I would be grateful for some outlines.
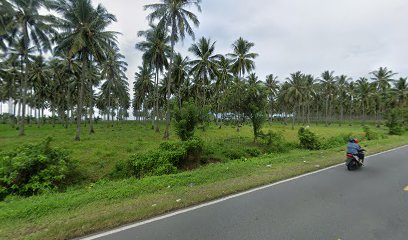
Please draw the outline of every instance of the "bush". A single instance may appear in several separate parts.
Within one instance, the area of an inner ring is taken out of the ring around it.
[[[379,135],[378,133],[371,130],[368,126],[364,126],[363,129],[363,130],[365,133],[365,138],[368,140],[375,140],[379,139]]]
[[[288,143],[285,141],[282,133],[269,130],[266,134],[261,131],[259,135],[260,140],[261,138],[261,143],[267,145],[269,149],[268,148],[268,152],[284,152],[290,148]]]
[[[174,113],[175,131],[176,133],[182,141],[185,141],[193,137],[195,128],[200,121],[200,111],[197,107],[193,102],[189,102],[187,103],[183,103],[182,108],[180,109],[175,108]]]
[[[114,172],[112,174],[113,177],[132,177],[142,178],[146,176],[156,176],[177,173],[179,168],[190,161],[196,160],[199,161],[203,150],[203,143],[201,139],[193,138],[187,141],[174,143],[165,142],[161,143],[158,149],[149,151],[145,153],[132,155],[127,161],[123,161],[116,164]]]
[[[59,190],[68,185],[74,179],[76,164],[69,156],[68,153],[62,150],[50,147],[51,138],[49,138],[37,145],[26,145],[18,148],[12,152],[4,153],[0,155],[0,199],[10,194],[15,194],[24,196],[28,196],[52,190]]]
[[[245,153],[249,155],[251,157],[256,157],[262,154],[262,153],[259,149],[255,148],[246,148],[245,151]]]
[[[402,110],[396,109],[391,109],[387,114],[386,120],[387,119],[386,125],[389,129],[389,134],[392,135],[402,135],[404,131],[404,130],[402,126],[402,120],[400,119],[401,111]]]
[[[300,146],[303,148],[311,150],[316,150],[320,149],[321,145],[320,141],[319,141],[317,136],[312,132],[308,129],[303,127],[299,129],[298,133],[298,137],[300,142]]]
[[[244,156],[245,156],[245,152],[240,149],[226,149],[222,152],[228,159],[232,160],[239,159]]]

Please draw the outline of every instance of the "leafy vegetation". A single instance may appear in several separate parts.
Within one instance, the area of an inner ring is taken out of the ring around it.
[[[77,179],[77,183],[79,176],[76,171],[76,162],[71,159],[66,151],[59,149],[51,148],[50,143],[52,138],[47,138],[46,140],[36,145],[25,145],[13,150],[13,151],[0,154],[0,200],[11,194],[29,196],[50,191],[60,190]]]
[[[321,144],[318,138],[315,133],[314,133],[307,128],[301,127],[298,132],[299,139],[300,145],[303,148],[311,150],[317,150],[321,148]]]
[[[181,109],[176,108],[174,111],[174,123],[175,131],[179,138],[183,141],[185,141],[192,138],[194,134],[194,131],[196,127],[199,123],[201,118],[200,109],[192,102],[183,103]]]
[[[157,150],[152,150],[142,154],[136,154],[132,156],[125,162],[119,162],[116,166],[113,176],[142,178],[148,176],[157,176],[175,173],[177,173],[178,169],[188,165],[192,162],[200,161],[202,150],[203,152],[203,144],[201,139],[196,138],[186,141],[173,143],[165,142],[161,143]]]

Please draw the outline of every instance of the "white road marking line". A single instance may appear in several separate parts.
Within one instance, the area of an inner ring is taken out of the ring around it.
[[[85,240],[91,240],[95,239],[116,233],[136,227],[157,221],[187,212],[202,208],[208,206],[212,205],[234,198],[251,193],[257,191],[261,190],[277,185],[295,180],[327,170],[341,166],[344,166],[344,162],[339,164],[335,165],[322,169],[301,175],[291,178],[283,180],[267,185],[252,189],[247,191],[232,195],[216,200],[215,200],[195,206],[184,209],[178,210],[174,212],[161,216],[150,219],[140,222],[128,225],[114,229],[109,231],[94,235],[78,239]],[[382,152],[367,156],[366,159],[372,157],[386,153],[394,151],[407,147],[408,145],[403,146],[399,147]]]

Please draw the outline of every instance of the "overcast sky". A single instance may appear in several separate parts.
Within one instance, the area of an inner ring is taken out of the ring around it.
[[[381,66],[385,66],[405,77],[408,76],[408,31],[406,25],[408,21],[408,1],[403,0],[262,0],[202,0],[202,13],[198,13],[195,9],[190,9],[197,14],[201,24],[199,28],[195,29],[196,39],[204,36],[216,41],[216,52],[223,54],[230,52],[232,43],[241,36],[245,39],[255,43],[254,51],[260,55],[256,60],[256,73],[263,81],[267,74],[274,73],[283,81],[291,73],[298,71],[318,76],[325,70],[334,70],[337,75],[345,74],[354,78],[364,76]],[[135,42],[143,40],[136,35],[138,31],[147,29],[148,25],[146,18],[149,12],[143,10],[143,5],[160,2],[158,0],[94,0],[94,3],[102,3],[109,11],[117,16],[118,22],[112,25],[113,30],[121,32],[120,43],[121,49],[129,63],[128,74],[130,82],[134,82],[134,73],[141,62],[141,53],[134,49]],[[184,42],[177,45],[177,51],[188,54],[187,50],[193,41],[188,37]]]
[[[369,77],[368,73],[382,66],[387,67],[395,72],[404,77],[408,76],[408,13],[408,0],[265,0],[202,0],[202,13],[198,13],[195,8],[191,10],[198,15],[201,24],[199,28],[195,29],[196,39],[204,36],[216,41],[216,52],[223,54],[230,52],[232,43],[240,37],[255,43],[254,51],[260,55],[256,60],[256,72],[260,79],[264,80],[266,75],[272,73],[278,76],[281,82],[291,73],[299,71],[319,77],[324,70],[334,70],[337,75],[345,74],[355,79],[364,76]],[[148,28],[146,17],[150,13],[143,10],[143,5],[161,2],[158,0],[92,0],[95,5],[100,3],[119,19],[109,29],[123,33],[119,38],[121,51],[125,56],[129,65],[127,74],[132,91],[135,71],[141,64],[141,53],[134,48],[135,44],[143,39],[137,37],[137,32]],[[193,42],[188,38],[182,43],[178,43],[175,49],[185,55],[189,54],[187,50]]]

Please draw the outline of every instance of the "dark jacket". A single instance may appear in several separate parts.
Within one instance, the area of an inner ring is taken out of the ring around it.
[[[364,150],[356,143],[348,143],[347,148],[347,154],[351,154],[356,155],[361,151]]]

